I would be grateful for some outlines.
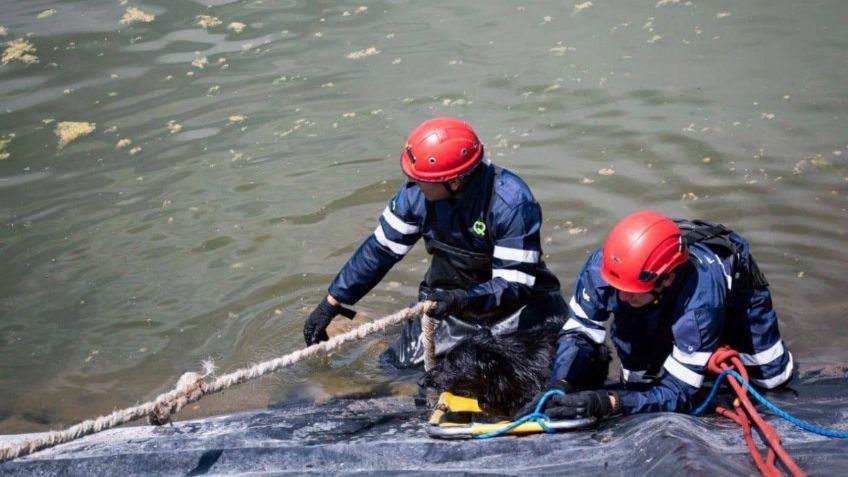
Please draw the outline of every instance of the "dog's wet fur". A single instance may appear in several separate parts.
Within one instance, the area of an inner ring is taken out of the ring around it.
[[[529,402],[539,393],[549,388],[549,382],[557,346],[557,332],[549,329],[540,328],[494,336],[488,329],[482,329],[461,341],[444,355],[437,365],[425,373],[420,383],[424,387],[433,388],[439,391],[448,391],[456,395],[476,398],[481,410],[489,414],[504,416],[512,416],[524,405]],[[602,387],[609,365],[609,350],[603,345],[590,365],[594,368],[590,374],[602,377],[595,387]]]

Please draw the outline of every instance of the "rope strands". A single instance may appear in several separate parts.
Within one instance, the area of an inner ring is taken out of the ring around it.
[[[206,395],[222,391],[228,388],[287,367],[319,354],[325,354],[348,342],[358,340],[414,317],[422,315],[432,308],[434,302],[426,301],[363,325],[355,329],[295,352],[220,376],[207,383],[206,378],[211,374],[212,366],[205,362],[206,373],[188,372],[182,375],[174,389],[160,395],[151,401],[79,423],[64,430],[50,432],[43,436],[23,441],[7,447],[0,448],[0,462],[4,462],[123,424],[148,416],[149,424],[160,425],[170,422],[171,416],[189,404],[197,401]]]
[[[435,343],[434,339],[435,331],[435,319],[425,313],[421,318],[422,329],[422,333],[421,337],[424,350],[424,368],[426,372],[430,370],[436,365],[435,350]]]
[[[425,372],[429,371],[435,367],[437,363],[435,347],[435,338],[436,320],[425,313],[421,318],[421,324],[422,328],[421,337],[422,346],[424,350],[424,368]],[[440,394],[438,390],[433,388],[424,388],[424,396],[426,404],[430,409],[436,406]]]

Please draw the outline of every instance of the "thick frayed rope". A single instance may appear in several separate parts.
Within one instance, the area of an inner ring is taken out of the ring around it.
[[[429,371],[436,365],[435,350],[435,343],[434,339],[435,331],[435,319],[426,314],[424,314],[421,319],[422,329],[421,339],[424,350],[424,367],[425,371]]]
[[[31,454],[40,450],[68,442],[72,440],[142,418],[146,416],[151,424],[159,425],[170,422],[171,415],[175,414],[188,404],[195,402],[206,395],[221,391],[233,386],[292,365],[319,354],[325,354],[348,342],[361,339],[371,334],[382,331],[389,327],[424,314],[433,307],[433,302],[426,301],[366,324],[328,340],[278,358],[261,363],[220,376],[209,382],[204,379],[214,372],[214,365],[210,362],[204,362],[204,374],[189,372],[182,375],[174,389],[160,395],[152,401],[80,423],[61,431],[52,431],[43,436],[23,441],[8,447],[0,448],[0,462]]]

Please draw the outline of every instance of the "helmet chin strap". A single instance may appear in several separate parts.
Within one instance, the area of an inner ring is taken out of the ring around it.
[[[459,176],[453,180],[441,183],[442,185],[448,193],[450,199],[455,199],[461,192],[466,181],[470,181],[472,177],[474,177],[482,169],[479,167],[482,161],[476,164],[472,169],[464,174]],[[452,189],[450,185],[453,182],[457,182],[457,186],[456,190]]]
[[[659,277],[655,282],[655,288],[649,292],[653,299],[652,305],[658,303],[662,299],[664,291],[669,287],[664,285],[665,281],[671,276],[667,273],[662,273]]]
[[[658,290],[652,290],[650,293],[651,297],[652,295],[653,300],[650,304],[658,304],[661,299],[663,295],[662,296],[662,291]]]
[[[452,189],[450,185],[450,182],[443,182],[441,183],[449,195],[450,200],[451,199],[455,199],[456,197],[459,193],[461,189],[462,188],[457,188],[456,190]]]

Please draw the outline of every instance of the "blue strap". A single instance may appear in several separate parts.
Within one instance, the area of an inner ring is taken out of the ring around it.
[[[487,433],[473,436],[474,439],[486,439],[503,435],[523,424],[527,422],[535,422],[547,433],[554,433],[555,431],[547,426],[547,422],[551,419],[545,414],[541,410],[548,399],[553,396],[564,396],[565,392],[558,389],[551,389],[544,394],[536,406],[533,412],[522,417],[512,422],[497,430]]]
[[[827,437],[843,439],[848,438],[848,432],[838,431],[820,427],[802,420],[779,408],[770,402],[758,392],[736,371],[728,368],[720,373],[714,383],[712,388],[705,401],[696,409],[691,414],[697,416],[701,415],[706,409],[714,398],[716,394],[722,379],[727,375],[733,376],[740,384],[744,385],[753,396],[775,414],[802,429],[813,433]]]

